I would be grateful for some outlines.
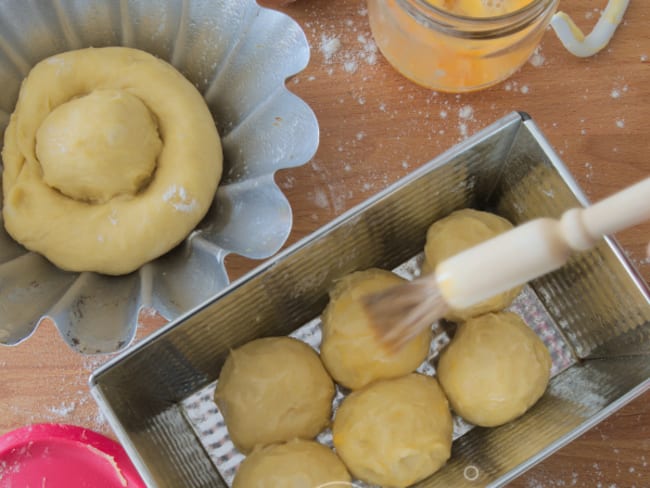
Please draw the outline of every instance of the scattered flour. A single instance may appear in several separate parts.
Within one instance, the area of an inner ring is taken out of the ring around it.
[[[328,36],[324,34],[321,36],[320,51],[323,55],[325,62],[328,63],[332,62],[332,57],[338,52],[341,47],[341,42],[338,37],[334,36]]]
[[[642,54],[640,57],[640,61],[643,62],[647,62],[648,60],[649,59],[647,54]]]
[[[623,93],[627,93],[629,89],[628,85],[624,85],[621,87],[615,87],[611,90],[610,95],[612,99],[617,99],[621,97]]]
[[[295,177],[287,175],[284,180],[281,184],[282,188],[286,189],[290,189],[294,187],[295,183]]]
[[[163,200],[171,204],[174,209],[178,211],[188,213],[193,211],[198,207],[198,202],[193,198],[188,195],[184,187],[173,184],[166,191],[163,195]]]
[[[49,407],[47,410],[51,413],[60,417],[65,417],[74,411],[76,407],[76,402],[63,402],[57,407]]]
[[[458,114],[461,119],[469,119],[469,120],[473,119],[473,109],[470,105],[466,105],[462,107],[459,110]]]
[[[362,1],[347,16],[336,20],[323,18],[316,8],[311,11],[309,20],[303,25],[324,67],[322,71],[325,78],[318,76],[318,81],[322,83],[328,74],[342,77],[355,76],[355,86],[342,86],[332,101],[333,107],[350,109],[359,120],[358,126],[342,120],[346,130],[338,133],[330,142],[338,161],[314,169],[320,183],[310,189],[309,198],[312,206],[334,213],[356,204],[371,192],[380,190],[388,183],[381,180],[381,167],[396,167],[405,171],[419,164],[404,159],[404,146],[417,137],[428,147],[432,157],[449,148],[454,139],[461,140],[501,115],[502,106],[498,102],[479,107],[473,104],[471,95],[453,95],[435,92],[426,97],[413,84],[396,81],[390,87],[395,97],[382,99],[376,96],[376,81],[387,79],[384,72],[372,66],[380,62],[379,50],[374,42],[366,19],[367,11]],[[379,145],[368,145],[370,136],[361,130],[373,126],[373,119],[377,117],[386,122],[390,121],[385,138],[395,143],[384,148]],[[524,95],[544,90],[546,86],[518,81],[516,76],[501,85],[512,96]],[[528,61],[535,69],[551,63],[540,44]],[[355,165],[364,157],[370,158],[377,172],[363,173]],[[351,176],[354,167],[354,178],[359,177],[356,194],[350,193],[344,179]],[[615,86],[622,93],[623,80],[619,79],[605,89],[605,95]],[[581,177],[591,179],[593,170],[588,162]],[[586,134],[588,129],[584,124],[577,127],[579,133]],[[413,100],[425,102],[414,108]],[[317,222],[320,216],[314,214],[311,218]]]
[[[468,105],[464,105],[459,108],[458,113],[459,122],[458,127],[459,132],[462,140],[463,139],[467,138],[469,134],[468,125],[468,121],[474,121],[474,110],[472,106]]]
[[[321,189],[316,189],[314,193],[314,197],[313,200],[317,207],[324,209],[329,208],[330,206],[328,198],[324,191]]]
[[[358,56],[363,59],[368,65],[372,65],[376,64],[377,60],[377,47],[375,43],[372,39],[368,40],[363,36],[359,35],[356,40],[362,45],[362,52]]]
[[[532,66],[537,67],[541,67],[545,62],[546,61],[544,56],[542,53],[542,48],[540,44],[534,51],[529,61]]]
[[[619,128],[623,128],[625,127],[625,123],[624,119],[617,119],[616,122],[616,126]]]
[[[356,61],[354,60],[344,61],[344,70],[348,73],[353,73],[357,71],[358,65]]]
[[[319,50],[322,54],[326,64],[337,64],[341,66],[345,72],[351,74],[357,71],[360,63],[364,63],[368,65],[376,65],[378,57],[378,49],[374,41],[369,34],[358,34],[356,38],[356,42],[342,41],[339,36],[322,33],[320,37],[320,41]],[[351,26],[355,32],[354,22],[350,19],[346,19],[347,31]],[[328,72],[329,76],[335,72],[332,67]]]
[[[116,226],[118,223],[117,209],[113,208],[115,209],[112,209],[111,213],[108,217],[109,221],[110,221],[111,225]]]
[[[530,91],[530,87],[527,85],[523,85],[520,87],[518,82],[516,81],[507,81],[504,85],[503,84],[505,91],[511,92],[519,92],[523,94],[528,94]]]

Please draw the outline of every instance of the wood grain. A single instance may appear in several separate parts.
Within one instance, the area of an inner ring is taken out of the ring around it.
[[[392,183],[476,131],[515,109],[529,112],[591,200],[597,200],[650,174],[650,35],[650,1],[633,1],[613,42],[602,52],[589,59],[578,59],[565,52],[551,31],[546,33],[534,63],[528,63],[508,81],[484,91],[460,96],[436,93],[411,84],[392,69],[373,47],[363,0],[299,0],[282,9],[302,25],[312,47],[312,59],[307,69],[286,83],[314,109],[321,127],[321,144],[313,160],[300,168],[280,171],[275,178],[291,202],[295,223],[287,244],[291,244]],[[80,356],[67,348],[52,325],[44,322],[29,339],[14,347],[0,347],[0,434],[28,423],[54,421],[81,425],[111,434],[87,391],[88,374],[108,358]],[[512,483],[512,487],[650,487],[650,393],[646,393]],[[650,223],[617,235],[627,254],[646,280],[650,280],[650,262],[644,254],[650,237]],[[605,1],[575,0],[561,3],[583,29],[590,29],[597,19],[597,9],[605,6]],[[230,255],[226,263],[233,279],[260,263]],[[138,329],[137,341],[161,326],[161,320],[150,320]],[[336,37],[342,45],[330,58],[320,48],[323,42]]]

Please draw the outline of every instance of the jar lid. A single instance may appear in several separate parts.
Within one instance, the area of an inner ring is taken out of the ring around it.
[[[123,448],[115,441],[98,433],[78,426],[59,424],[36,424],[17,429],[0,437],[0,488],[6,488],[14,486],[27,487],[67,488],[73,486],[82,486],[92,488],[146,488]]]

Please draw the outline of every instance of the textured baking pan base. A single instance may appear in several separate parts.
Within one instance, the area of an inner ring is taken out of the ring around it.
[[[225,481],[231,486],[237,469],[246,456],[236,450],[230,439],[222,416],[214,402],[213,395],[217,383],[216,381],[181,401],[181,408],[203,446]],[[530,286],[526,286],[515,300],[509,309],[522,317],[544,342],[551,354],[552,362],[551,377],[555,376],[576,362],[568,345],[551,317]],[[417,370],[421,373],[434,376],[436,359],[440,351],[451,339],[442,325],[434,324],[434,335],[428,357]],[[316,318],[289,335],[305,342],[318,351],[321,340],[321,318]],[[394,270],[399,275],[408,279],[418,276],[423,257],[421,253]],[[453,419],[454,424],[453,439],[455,440],[471,430],[473,426],[454,414]],[[332,448],[331,429],[326,429],[317,439]],[[333,401],[334,411],[348,392],[337,386],[337,393]],[[370,486],[356,480],[355,484],[360,488]]]

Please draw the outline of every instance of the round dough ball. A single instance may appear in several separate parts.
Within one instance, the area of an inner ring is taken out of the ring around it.
[[[151,179],[162,145],[153,116],[140,99],[123,90],[97,90],[89,94],[59,105],[44,120],[36,134],[36,154],[42,168],[44,182],[69,197],[84,201],[103,203],[120,194],[135,194]],[[95,120],[103,121],[99,124],[88,123]]]
[[[327,447],[315,441],[294,440],[284,444],[277,444],[256,449],[246,458],[239,468],[233,483],[233,488],[317,488],[323,486],[330,488],[349,488],[351,484],[351,478],[345,466],[335,453]]]
[[[175,247],[195,228],[212,204],[222,171],[222,149],[215,123],[205,101],[194,85],[169,64],[143,51],[124,47],[82,49],[58,54],[42,61],[32,68],[21,87],[15,109],[6,128],[2,152],[3,218],[7,232],[29,250],[39,253],[64,270],[119,275],[129,273]]]
[[[450,458],[453,426],[447,400],[435,378],[414,373],[400,378],[379,381],[351,394],[345,398],[337,412],[333,425],[333,441],[338,454],[355,477],[369,483],[387,487],[406,487],[429,476],[439,469]]]
[[[256,446],[282,442],[297,438],[312,439],[330,423],[335,387],[316,352],[308,345],[296,339],[285,337],[272,337],[254,340],[231,352],[223,366],[215,392],[215,400],[224,418],[232,441],[241,452],[248,453]]]
[[[470,209],[464,209],[453,212],[448,216],[433,223],[428,229],[424,251],[426,269],[434,271],[438,263],[463,251],[513,228],[512,224],[504,218],[492,213]],[[466,309],[453,309],[446,314],[445,318],[452,321],[460,322],[476,316],[491,312],[499,311],[509,306],[514,299],[521,291],[523,287],[519,286],[488,299]]]
[[[455,336],[441,354],[437,371],[437,376],[455,412],[469,422],[486,427],[498,426],[514,419],[526,412],[544,393],[550,377],[551,357],[543,342],[525,323],[518,315],[510,312],[501,312],[477,317],[459,325]]]
[[[390,352],[380,340],[373,329],[361,302],[362,296],[384,290],[406,281],[393,273],[379,269],[370,269],[365,271],[352,273],[338,282],[330,293],[330,301],[322,316],[322,330],[321,357],[326,367],[336,382],[350,389],[359,389],[376,380],[399,377],[414,371],[427,357],[433,332],[428,328],[397,352]]]

